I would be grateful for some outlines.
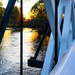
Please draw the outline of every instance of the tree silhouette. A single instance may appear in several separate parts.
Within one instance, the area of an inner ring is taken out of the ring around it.
[[[1,22],[1,21],[4,15],[4,11],[5,9],[1,6],[3,5],[1,1],[0,2],[0,24]]]
[[[10,17],[8,26],[20,26],[20,9],[16,6],[15,6],[12,12],[11,17]],[[25,21],[25,17],[23,17],[23,23]]]
[[[42,0],[40,0],[36,3],[35,4],[31,9],[30,12],[32,15],[30,16],[33,21],[33,27],[39,28],[43,29],[47,26],[48,22],[47,14],[46,13],[44,4]]]
[[[0,2],[0,7],[3,5],[1,1]]]

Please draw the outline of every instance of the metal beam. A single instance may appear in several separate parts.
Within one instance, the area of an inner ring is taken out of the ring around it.
[[[70,27],[70,22],[71,10],[71,0],[60,0],[60,4],[64,6],[65,6],[65,13],[63,14],[65,14],[63,26],[63,30],[61,39],[61,43],[60,48],[58,62],[63,55],[67,49],[68,47],[68,43],[69,39],[68,41],[69,33],[69,29],[70,31],[69,25]],[[58,14],[59,14],[59,13],[58,12]]]
[[[45,7],[48,18],[50,24],[51,30],[52,31],[51,34],[48,46],[46,53],[46,54],[43,67],[41,75],[49,75],[50,71],[51,71],[54,57],[54,52],[55,52],[54,48],[54,44],[55,40],[54,42],[55,38],[55,7],[54,0],[44,0]]]
[[[52,33],[51,34],[48,46],[45,58],[43,67],[41,75],[49,75],[49,74],[51,71],[54,58],[54,52],[55,54],[54,45],[54,39]]]
[[[55,9],[54,0],[44,0],[45,7],[48,18],[51,29],[53,36],[54,40],[55,38]]]
[[[7,7],[5,11],[4,16],[0,25],[0,44],[1,42],[1,41],[3,37],[5,30],[9,20],[11,14],[15,4],[16,0],[9,0]]]
[[[72,3],[71,16],[72,27],[73,39],[75,38],[75,1],[73,0]]]
[[[70,20],[70,24],[69,29],[70,27],[69,33],[69,35],[68,39],[69,37],[68,42],[68,48],[69,48],[73,40],[73,36],[72,29],[72,24]]]

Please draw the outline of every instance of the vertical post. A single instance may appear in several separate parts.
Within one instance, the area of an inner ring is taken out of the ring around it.
[[[23,62],[23,31],[22,33],[23,29],[23,12],[22,14],[23,8],[23,0],[21,0],[20,3],[20,10],[21,16],[20,14],[21,18],[21,30],[20,37],[21,35],[20,42],[20,49],[21,47],[20,54],[20,75],[23,75],[23,64],[22,66]]]
[[[58,54],[57,49],[58,49],[57,46],[58,46],[57,41],[58,36],[57,31],[58,33],[57,27],[58,29],[57,21],[58,23],[57,16],[57,7],[58,5],[57,0],[55,0],[55,64],[57,64],[58,57],[57,56],[57,52]]]

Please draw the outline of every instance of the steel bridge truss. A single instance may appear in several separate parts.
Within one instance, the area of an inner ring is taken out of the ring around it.
[[[75,1],[73,0],[59,0],[58,11],[58,36],[57,34],[58,38],[58,63],[56,64],[59,64],[60,60],[63,56],[66,51],[70,46],[72,42],[75,37],[75,28],[74,30],[75,26],[75,9],[74,11],[75,7]],[[41,75],[49,75],[50,71],[51,72],[54,59],[55,51],[55,1],[53,0],[43,0],[44,2],[46,11],[48,18],[51,30],[51,33],[48,45],[46,54],[43,67]],[[1,41],[4,33],[8,22],[13,9],[15,4],[16,0],[9,0],[7,7],[5,11],[5,13],[2,21],[0,25],[0,43]],[[62,17],[64,13],[64,16],[62,28],[62,35],[61,33],[60,26],[61,28]]]

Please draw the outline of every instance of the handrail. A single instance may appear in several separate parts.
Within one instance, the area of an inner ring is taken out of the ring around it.
[[[74,40],[71,45],[68,49],[60,60],[55,67],[51,72],[49,75],[75,75],[75,40]]]

